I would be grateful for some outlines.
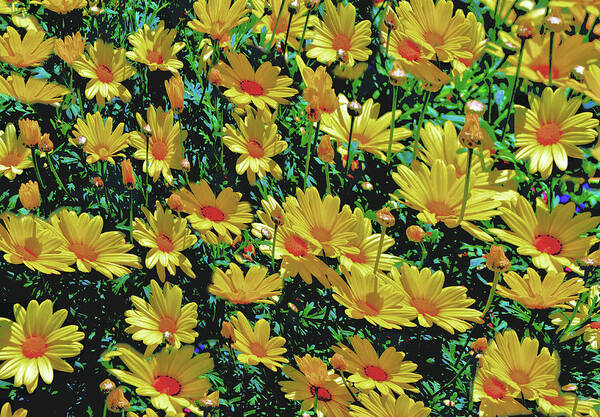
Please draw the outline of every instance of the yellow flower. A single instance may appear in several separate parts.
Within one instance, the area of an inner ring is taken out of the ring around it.
[[[66,64],[70,66],[81,57],[85,49],[86,39],[86,35],[82,36],[80,32],[78,32],[68,35],[63,39],[57,39],[54,46],[55,52]]]
[[[595,236],[582,236],[595,227],[600,223],[600,217],[591,217],[590,213],[584,213],[574,216],[575,208],[575,203],[560,204],[550,213],[546,205],[538,198],[535,214],[531,205],[525,197],[520,195],[514,207],[501,207],[500,210],[502,218],[511,231],[495,228],[489,231],[504,241],[517,246],[517,251],[520,255],[531,256],[534,266],[550,271],[562,270],[564,265],[581,274],[581,269],[571,260],[585,256],[596,240]]]
[[[171,107],[174,112],[178,114],[182,112],[184,107],[184,98],[185,94],[184,87],[184,83],[182,78],[179,73],[177,73],[169,79],[164,82],[166,91],[168,96]]]
[[[277,179],[281,179],[282,171],[279,165],[271,159],[285,150],[288,145],[277,132],[277,126],[267,109],[263,109],[256,112],[248,111],[244,120],[235,114],[233,116],[236,122],[238,129],[229,124],[225,125],[223,144],[233,152],[241,155],[236,162],[236,171],[239,176],[246,172],[248,180],[251,185],[255,185],[257,174],[259,179],[270,173]]]
[[[469,307],[476,301],[466,297],[466,288],[462,286],[455,286],[443,287],[445,277],[442,271],[433,272],[427,268],[419,270],[415,267],[411,267],[404,263],[400,270],[392,268],[392,277],[404,290],[408,296],[407,302],[418,311],[418,323],[425,328],[436,324],[453,335],[455,330],[462,333],[473,326],[467,322],[483,323],[480,312]]]
[[[43,1],[35,0],[30,2],[40,4],[45,8],[54,12],[62,14],[66,14],[74,10],[86,7],[87,5],[87,0],[41,0]]]
[[[151,30],[149,26],[145,24],[143,28],[139,28],[136,32],[128,37],[128,39],[134,50],[126,52],[126,56],[130,59],[147,65],[150,70],[154,71],[158,69],[162,71],[170,71],[174,73],[183,67],[183,63],[177,59],[176,54],[185,47],[185,42],[177,42],[173,44],[177,31],[174,29],[164,29],[164,21],[160,21],[156,28]]]
[[[150,269],[156,266],[157,274],[161,281],[165,282],[165,267],[171,276],[176,274],[176,267],[180,267],[185,274],[192,278],[196,277],[189,259],[180,252],[191,247],[198,241],[187,227],[186,220],[173,215],[170,209],[164,210],[160,203],[156,202],[156,209],[153,215],[145,206],[141,208],[149,224],[139,218],[135,218],[134,225],[133,238],[142,246],[150,248],[146,256],[145,262],[146,268]]]
[[[303,92],[303,98],[308,104],[307,113],[311,121],[316,121],[320,120],[322,114],[330,114],[339,108],[340,104],[333,88],[333,81],[331,77],[327,72],[325,67],[319,66],[315,72],[310,67],[306,66],[298,54],[296,60],[304,82],[306,86]]]
[[[14,411],[14,414],[12,411],[10,403],[6,402],[2,407],[0,411],[0,417],[26,417],[28,412],[26,409],[20,408]]]
[[[193,30],[207,34],[222,47],[229,43],[231,39],[230,33],[232,29],[248,20],[245,0],[197,0],[193,6],[196,18],[186,24]]]
[[[280,336],[270,337],[270,325],[266,320],[260,319],[255,325],[254,330],[243,313],[238,312],[236,317],[231,315],[230,319],[234,327],[235,341],[231,347],[241,352],[237,357],[238,361],[251,365],[258,365],[260,362],[272,371],[276,371],[278,367],[281,368],[283,363],[290,362],[282,356],[288,349],[282,347],[285,343],[285,338]]]
[[[22,67],[39,66],[50,56],[54,47],[54,38],[44,40],[45,32],[41,31],[27,31],[22,40],[16,29],[9,26],[6,32],[0,39],[0,60],[20,68]]]
[[[479,415],[492,417],[517,415],[529,413],[529,410],[514,398],[518,396],[519,390],[516,386],[499,379],[496,375],[489,370],[479,367],[474,380],[473,389],[473,402],[481,402],[479,409]]]
[[[128,89],[121,84],[121,82],[130,78],[136,73],[135,69],[127,63],[125,57],[126,52],[123,48],[113,49],[112,45],[99,39],[87,46],[87,53],[82,55],[72,66],[82,77],[91,79],[86,85],[85,94],[87,100],[95,97],[98,105],[103,106],[106,100],[111,101],[116,96],[125,102],[131,101],[131,94]]]
[[[259,20],[254,26],[254,31],[261,34],[263,30],[266,30],[265,39],[270,40],[274,37],[273,43],[284,42],[287,32],[288,34],[288,45],[296,50],[299,48],[299,39],[301,38],[306,18],[307,9],[303,1],[298,1],[298,7],[290,19],[289,7],[293,0],[255,0],[253,3],[253,13]],[[265,15],[265,4],[271,8],[272,12]],[[278,21],[279,10],[282,6],[282,2],[285,3]]]
[[[529,95],[530,110],[520,106],[516,106],[515,126],[515,146],[519,148],[515,154],[516,158],[529,160],[529,173],[534,173],[539,171],[543,178],[550,177],[554,163],[562,171],[566,171],[568,164],[568,157],[583,159],[583,151],[577,146],[591,143],[596,139],[597,133],[595,129],[599,123],[590,112],[576,113],[583,101],[578,98],[567,100],[564,89],[553,90],[548,86],[543,92],[541,98]]]
[[[389,347],[379,356],[369,341],[357,336],[353,336],[348,339],[352,345],[352,349],[341,343],[337,346],[332,346],[333,351],[340,354],[345,360],[347,365],[347,372],[353,374],[348,377],[348,381],[353,383],[359,389],[367,392],[375,388],[384,395],[390,394],[392,391],[403,395],[405,390],[416,392],[419,390],[410,384],[422,379],[421,375],[414,373],[418,365],[410,361],[404,361],[405,353],[397,351],[394,347]]]
[[[126,244],[123,233],[115,231],[102,232],[103,220],[101,216],[91,216],[85,212],[79,215],[73,211],[64,209],[50,216],[49,221],[54,227],[58,236],[63,239],[63,250],[65,254],[71,254],[76,257],[76,263],[79,271],[87,273],[94,269],[111,280],[114,275],[120,277],[131,272],[129,267],[141,268],[138,256],[127,252],[133,248],[133,244]]]
[[[281,290],[283,286],[283,281],[279,274],[273,274],[267,277],[268,268],[260,266],[251,266],[245,276],[237,264],[230,262],[228,271],[224,272],[219,268],[215,268],[213,276],[213,281],[208,289],[211,294],[224,298],[234,304],[264,303],[273,304],[269,298],[281,295]]]
[[[155,183],[161,174],[168,184],[173,184],[173,176],[171,169],[182,169],[182,143],[187,137],[187,130],[180,131],[180,122],[174,122],[174,114],[172,110],[164,112],[161,106],[156,110],[152,104],[147,110],[147,123],[140,114],[136,113],[138,124],[142,132],[133,132],[130,136],[130,144],[137,149],[133,157],[144,162],[142,166],[144,172],[148,172]]]
[[[36,209],[41,205],[40,194],[38,182],[30,181],[26,183],[22,183],[19,189],[19,198],[24,208],[30,211]]]
[[[79,331],[76,325],[61,327],[67,316],[67,310],[63,309],[53,312],[53,302],[47,299],[40,304],[35,300],[31,300],[25,309],[19,304],[14,305],[15,322],[8,321],[5,335],[0,334],[0,360],[5,360],[0,367],[0,379],[7,379],[14,376],[14,385],[17,387],[25,385],[29,394],[36,389],[39,376],[47,384],[53,383],[54,369],[65,372],[73,372],[73,368],[61,358],[77,357],[83,348],[82,344],[78,342],[84,338],[84,333]]]
[[[9,180],[13,180],[18,175],[22,174],[24,169],[30,168],[34,165],[31,159],[31,151],[22,141],[17,138],[16,130],[13,124],[8,123],[4,131],[0,131],[0,175],[6,176]]]
[[[197,303],[188,303],[182,306],[182,291],[177,285],[171,286],[167,281],[162,290],[156,281],[152,280],[150,284],[151,293],[147,302],[136,296],[132,296],[131,300],[135,309],[125,311],[126,322],[131,325],[124,330],[132,335],[132,340],[141,341],[148,346],[146,353],[151,353],[164,341],[176,349],[180,349],[183,343],[193,344],[198,334],[194,329],[197,325]]]
[[[31,148],[37,146],[41,140],[41,134],[40,127],[38,121],[34,120],[26,119],[20,119],[18,122],[19,128],[21,132],[20,138],[25,145]]]
[[[350,404],[350,417],[404,417],[408,416],[413,417],[428,417],[432,409],[425,407],[422,401],[415,402],[405,394],[400,394],[397,398],[392,394],[379,395],[376,391],[372,390],[367,394],[361,392],[358,396],[361,406]]]
[[[114,157],[123,157],[126,155],[118,152],[128,147],[128,134],[124,132],[124,123],[119,123],[113,132],[113,120],[110,116],[104,121],[99,111],[93,114],[87,113],[84,120],[79,117],[72,133],[73,137],[69,140],[73,145],[78,146],[81,137],[85,138],[85,144],[83,147],[83,151],[88,154],[86,161],[89,165],[99,161],[107,161],[114,165],[115,164]]]
[[[223,81],[222,85],[228,89],[223,94],[238,106],[245,106],[250,103],[254,104],[257,108],[262,109],[268,106],[275,108],[280,104],[286,104],[290,102],[286,98],[296,95],[297,90],[289,87],[294,80],[286,76],[279,76],[281,68],[273,65],[268,61],[263,63],[255,72],[245,54],[231,52],[226,55],[230,65],[220,61],[215,68],[221,73]]]
[[[356,61],[367,61],[372,52],[368,47],[371,42],[371,21],[364,20],[356,24],[356,8],[351,4],[339,4],[335,7],[331,0],[324,0],[325,10],[322,21],[314,17],[312,30],[307,31],[306,37],[312,41],[307,48],[307,57],[315,59],[328,65],[339,59],[352,67]]]
[[[72,92],[66,87],[55,83],[47,83],[45,80],[31,77],[26,81],[22,76],[13,73],[6,78],[0,76],[0,94],[8,95],[26,104],[34,104],[38,103],[45,104],[54,104],[62,102],[62,96]]]

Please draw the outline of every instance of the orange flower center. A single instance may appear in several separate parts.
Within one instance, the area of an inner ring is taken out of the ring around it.
[[[251,353],[258,357],[266,357],[267,355],[267,351],[264,345],[260,343],[256,342],[252,342],[249,346],[249,349]]]
[[[264,93],[264,88],[258,83],[254,81],[250,80],[243,80],[239,82],[240,89],[251,96],[262,96]]]
[[[549,65],[547,64],[539,64],[541,65],[536,65],[531,68],[534,71],[540,72],[543,78],[549,78]],[[558,71],[555,66],[552,69],[552,78],[554,79],[558,78]]]
[[[444,44],[444,38],[438,33],[430,31],[430,32],[425,33],[424,36],[425,40],[432,46],[434,47],[438,47]]]
[[[373,293],[367,295],[366,299],[362,300],[357,300],[356,304],[359,309],[366,315],[375,316],[379,315],[380,310],[379,306],[381,306],[381,301],[378,295]]]
[[[176,379],[169,376],[157,376],[154,381],[153,386],[157,391],[165,394],[171,396],[175,396],[181,392],[181,385]]]
[[[562,249],[562,242],[553,236],[545,234],[546,235],[537,235],[534,241],[534,245],[540,252],[547,253],[551,255],[559,255]]]
[[[311,230],[312,236],[320,242],[326,242],[331,240],[332,238],[330,231],[320,226],[316,226]]]
[[[368,366],[364,368],[364,373],[367,377],[379,382],[388,380],[388,374],[381,368],[377,366]]]
[[[17,166],[18,164],[22,162],[23,158],[19,155],[18,154],[13,152],[14,153],[9,153],[5,155],[1,160],[0,158],[0,165],[9,166],[9,167],[13,166]]]
[[[519,385],[525,385],[529,383],[530,381],[530,377],[527,373],[523,371],[518,369],[514,369],[509,372],[509,375],[512,380]]]
[[[270,29],[273,32],[277,34],[286,32],[288,24],[287,23],[289,19],[289,15],[286,17],[282,15],[277,23],[276,14],[271,14]],[[277,24],[276,29],[275,26],[276,22]]]
[[[542,125],[536,134],[536,138],[539,144],[544,146],[548,146],[559,142],[561,138],[562,132],[558,123],[554,122],[550,122]]]
[[[354,133],[353,135],[353,139],[357,141],[361,144],[368,144],[370,140],[365,134],[359,133]]]
[[[397,50],[400,55],[404,58],[409,61],[417,61],[421,56],[421,52],[419,46],[415,43],[407,39],[401,40],[398,44]]]
[[[163,58],[161,54],[159,52],[152,50],[153,51],[148,51],[146,59],[151,63],[154,63],[159,64],[159,65],[163,63]]]
[[[259,159],[263,157],[265,153],[262,147],[258,142],[254,140],[250,140],[247,144],[246,147],[248,152],[251,157]]]
[[[94,262],[98,257],[96,252],[91,246],[84,243],[71,243],[69,246],[69,250],[75,254],[80,260],[85,261],[89,261]]]
[[[158,330],[162,333],[168,332],[172,334],[176,333],[177,331],[177,321],[172,318],[168,316],[165,316],[160,319],[158,326]]]
[[[557,406],[565,406],[566,404],[566,400],[564,396],[558,396],[552,397],[548,396],[544,396],[544,400],[545,399],[551,404]]]
[[[15,251],[21,256],[24,261],[34,261],[38,259],[39,255],[39,251],[34,247],[29,247],[26,245],[22,246],[17,246],[15,247]],[[27,241],[26,244],[28,243]]]
[[[503,399],[506,393],[506,388],[504,384],[499,380],[493,377],[486,379],[483,383],[483,389],[486,394],[493,399]]]
[[[296,235],[291,235],[293,236],[288,236],[285,240],[284,245],[286,250],[293,255],[299,257],[303,257],[307,255],[308,251],[307,249],[308,247],[307,243],[302,239]]]
[[[342,33],[337,33],[332,40],[332,49],[336,51],[340,50],[340,49],[344,51],[349,51],[351,48],[352,42],[350,37]]]
[[[201,208],[201,212],[204,217],[212,221],[222,221],[226,218],[225,217],[224,213],[219,209],[213,206],[206,206]]]
[[[332,395],[326,388],[322,387],[311,386],[310,390],[312,397],[316,393],[318,401],[328,402],[332,400]]]
[[[99,159],[103,160],[107,160],[107,158],[112,154],[106,145],[102,145],[97,148],[96,152],[98,155]]]
[[[357,253],[359,254],[346,254],[344,255],[355,263],[365,264],[367,261],[367,257],[361,252]]]
[[[419,313],[423,315],[437,316],[439,312],[439,308],[433,303],[430,300],[422,298],[413,298],[410,302],[413,307],[416,308]]]
[[[168,147],[165,141],[161,140],[157,140],[152,143],[152,154],[155,160],[165,160],[166,157],[168,153]]]
[[[455,214],[453,209],[444,201],[431,201],[426,205],[427,210],[434,214],[438,217],[450,216]]]
[[[589,324],[589,328],[594,329],[600,329],[600,321],[594,321]]]
[[[32,336],[25,340],[22,346],[22,352],[24,356],[30,359],[35,358],[41,357],[48,351],[47,346],[45,338],[38,336]]]
[[[99,81],[105,83],[110,83],[114,80],[114,76],[111,70],[105,65],[99,65],[96,69],[96,74],[98,78]]]
[[[160,234],[156,236],[155,241],[159,250],[163,252],[169,253],[173,251],[174,250],[174,246],[171,240],[167,236],[163,234]]]

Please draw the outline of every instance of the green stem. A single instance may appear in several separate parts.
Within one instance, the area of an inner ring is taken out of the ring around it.
[[[385,56],[387,60],[389,57],[389,44],[391,31],[391,27],[388,26],[387,36],[386,43],[386,52]]]
[[[397,102],[397,98],[398,86],[394,84],[393,88],[392,107],[392,116],[390,126],[390,134],[387,153],[386,157],[388,165],[390,163],[391,159],[390,160],[392,147],[394,129],[395,125],[395,117]],[[389,30],[388,33],[389,36]]]
[[[300,54],[302,50],[306,32],[307,27],[310,15],[310,10],[308,10],[304,24],[300,42],[299,45],[298,53]]]
[[[552,76],[553,56],[553,52],[554,38],[555,32],[551,30],[550,35],[549,56],[549,75],[548,73],[549,79],[549,86],[552,87]]]
[[[320,120],[319,120],[316,127],[315,132],[314,138],[315,139],[311,140],[309,135],[309,141],[307,145],[307,149],[305,159],[305,169],[304,174],[303,189],[306,190],[307,183],[311,156],[311,151],[312,143],[318,141],[319,136],[320,124]]]
[[[490,307],[495,294],[496,288],[498,284],[500,277],[500,272],[495,271],[494,273],[494,277],[491,289],[484,309],[482,314],[482,318],[486,314]]]
[[[567,334],[573,321],[575,318],[578,311],[578,309],[582,301],[582,296],[580,293],[580,295],[573,311],[573,312],[569,318],[567,324],[563,330],[561,331],[556,339],[555,344],[558,344],[564,335]]]
[[[74,200],[60,179],[55,169],[54,165],[52,161],[51,155],[49,152],[47,155],[48,164],[53,175],[56,181],[59,186],[64,192],[69,199],[74,201]]]
[[[375,261],[374,270],[375,276],[377,273],[379,264],[382,250],[383,244],[385,237],[386,226],[382,226],[382,229],[379,241],[377,252],[376,260]],[[376,279],[376,284],[377,282],[377,277]]]
[[[463,199],[462,203],[459,217],[458,224],[459,226],[461,224],[464,218],[466,206],[468,198],[470,181],[471,169],[473,150],[472,148],[469,148],[468,151],[467,170],[466,175],[465,186],[463,194]]]
[[[275,257],[275,251],[277,234],[278,230],[278,225],[279,224],[275,223],[274,230],[272,246],[271,257],[271,268],[274,273],[275,271],[274,264],[275,260],[274,255]]]
[[[416,160],[416,156],[419,143],[419,138],[421,126],[423,122],[425,112],[429,102],[431,94],[431,91],[424,91],[424,103],[421,110],[417,125],[415,130],[413,148],[412,153],[411,162]]]
[[[572,417],[576,417],[576,413],[579,400],[579,398],[580,397],[576,396],[574,402],[573,408],[571,414]]]
[[[39,168],[37,155],[38,153],[39,152],[37,148],[33,148],[31,154],[32,152],[32,158],[35,172],[39,183],[44,190],[46,187],[44,183],[40,174]]]
[[[180,116],[178,115],[179,134],[182,152],[182,157],[183,159],[187,159],[185,155],[185,149],[182,132],[182,124]],[[184,168],[184,175],[186,180],[186,184],[189,184],[189,180],[187,171]]]
[[[515,74],[515,77],[508,105],[506,118],[504,122],[504,125],[500,139],[500,143],[502,143],[504,139],[507,129],[516,92],[519,79],[519,75],[522,61],[524,47],[526,38],[522,38],[521,41],[517,66]]]
[[[148,196],[149,190],[148,192],[149,181],[148,176],[149,178],[149,167],[150,169],[149,162],[149,138],[147,132],[145,132],[146,149],[145,162],[146,167],[145,174],[144,196],[145,202],[145,207],[148,207]]]
[[[130,208],[129,212],[130,232],[130,243],[133,243],[133,189],[131,189],[130,191],[129,189]]]
[[[348,139],[347,153],[347,157],[346,174],[349,174],[351,163],[352,165],[353,155],[351,151],[352,139],[353,132],[355,119],[355,116],[351,116],[351,122]]]
[[[358,402],[358,399],[354,393],[350,388],[344,375],[343,372],[341,373],[342,379],[343,381],[345,386],[350,393],[353,398],[354,402]]]
[[[330,181],[329,174],[329,163],[325,163],[325,167],[326,185],[326,195],[331,195]]]
[[[318,388],[319,387],[315,388],[314,407],[313,405],[314,415],[317,416],[318,414],[317,408],[318,404]]]
[[[427,256],[427,251],[424,244],[421,242],[419,242],[419,244],[421,248],[421,256],[420,263],[422,269],[424,266],[424,262]]]
[[[476,357],[474,356],[470,358],[468,358],[468,359],[465,363],[456,373],[451,379],[439,388],[432,394],[431,398],[435,397],[435,395],[445,388],[449,386],[451,384],[462,375],[462,374],[471,363],[471,358]]]
[[[282,0],[280,8],[277,17],[276,22],[274,27],[277,28],[279,21],[281,17],[286,0]],[[270,40],[265,49],[267,51],[269,51],[276,35],[276,29],[274,29],[271,37]]]
[[[283,55],[284,59],[286,59],[286,55],[288,43],[289,34],[292,21],[293,13],[290,13],[290,15],[288,21],[288,26],[287,26],[285,38],[284,43]]]
[[[106,417],[107,409],[107,403],[105,399],[104,404],[103,413],[103,417]]]

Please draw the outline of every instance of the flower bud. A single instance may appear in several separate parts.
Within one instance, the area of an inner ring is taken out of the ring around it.
[[[397,26],[397,21],[395,13],[390,9],[389,8],[385,15],[384,20],[384,24],[388,29],[388,31],[396,30]]]
[[[528,23],[521,23],[517,28],[516,34],[518,38],[522,40],[525,39],[529,39],[529,38],[533,37],[534,31],[533,27]]]
[[[98,16],[104,12],[104,10],[96,5],[92,5],[89,9],[89,13],[94,16]]]
[[[219,391],[215,391],[210,394],[206,396],[200,398],[198,401],[201,407],[206,408],[218,407],[219,405]]]
[[[143,132],[148,135],[152,135],[152,129],[150,125],[148,124],[146,124],[143,129]]]
[[[53,143],[50,139],[50,135],[48,133],[44,133],[46,134],[43,134],[38,144],[38,148],[42,151],[47,153],[52,151],[54,147],[53,148]]]
[[[213,67],[209,70],[208,77],[208,81],[215,86],[219,87],[223,84],[223,80],[222,76],[220,72],[217,68]]]
[[[413,242],[422,242],[425,236],[425,232],[420,226],[416,225],[410,225],[406,230],[406,235],[409,240]]]
[[[103,180],[99,177],[94,177],[92,180],[92,182],[97,189],[101,190],[104,188],[104,184]]]
[[[320,142],[317,148],[317,154],[320,160],[326,163],[332,163],[334,159],[334,150],[331,144],[331,141],[329,135],[322,135]]]
[[[469,149],[475,149],[481,145],[483,138],[483,132],[480,126],[478,117],[474,114],[467,114],[465,117],[465,123],[458,136],[459,142],[460,140],[462,146]]]
[[[183,202],[179,195],[172,193],[167,200],[167,205],[173,210],[177,212],[181,212],[183,209]]]
[[[34,120],[26,119],[22,119],[18,121],[19,128],[21,132],[21,138],[24,144],[29,147],[35,147],[40,142],[41,138],[41,133],[38,121]]]
[[[477,117],[482,117],[485,112],[486,108],[484,104],[477,100],[471,100],[466,103],[465,108],[465,114],[468,115],[474,115]]]
[[[394,86],[399,86],[405,83],[407,79],[407,74],[405,70],[401,67],[396,65],[394,65],[393,69],[390,71],[389,76],[389,82]]]
[[[121,163],[122,180],[124,185],[127,189],[132,190],[136,188],[136,179],[133,170],[131,162],[129,159],[124,159]]]
[[[262,234],[263,239],[267,240],[271,240],[273,238],[273,234],[268,228],[264,227],[263,227],[261,231],[261,236]]]
[[[444,405],[446,405],[448,407],[453,407],[455,406],[455,402],[449,399],[444,399],[443,401]]]
[[[555,15],[550,15],[546,17],[544,21],[544,25],[549,31],[553,32],[557,32],[565,30],[567,27],[563,18],[560,17]]]
[[[298,0],[292,0],[288,6],[288,12],[291,14],[289,15],[294,15],[297,11],[300,5]]]
[[[488,345],[488,342],[486,338],[481,337],[481,338],[476,339],[475,341],[470,344],[471,349],[472,349],[477,352],[483,352],[487,349]]]
[[[329,361],[333,368],[339,371],[344,371],[347,367],[347,365],[343,356],[337,353],[335,353],[329,360]]]
[[[395,218],[389,209],[390,208],[384,207],[376,212],[376,219],[379,224],[383,227],[390,227],[394,226],[395,222]]]
[[[115,389],[116,387],[115,383],[110,379],[107,378],[99,384],[99,387],[102,392],[107,393]]]
[[[298,313],[298,307],[294,304],[290,302],[288,302],[288,306],[293,312]]]
[[[307,117],[310,122],[315,123],[319,121],[321,116],[321,111],[317,108],[314,107],[310,105],[308,105],[305,110],[306,112]]]
[[[358,101],[354,100],[348,104],[347,108],[348,112],[351,117],[359,117],[362,111],[362,106]]]
[[[30,180],[26,183],[21,184],[18,194],[20,199],[21,203],[25,209],[29,210],[33,210],[38,208],[41,204],[41,198],[38,183],[36,180],[35,182]]]
[[[76,138],[76,143],[78,147],[82,148],[86,145],[87,141],[87,138],[84,136],[80,136]]]
[[[572,383],[570,383],[561,387],[562,391],[569,392],[573,392],[577,390],[577,385]]]
[[[305,5],[309,11],[313,10],[319,6],[320,0],[305,0]]]
[[[361,188],[366,191],[372,191],[374,187],[373,187],[372,183],[366,181],[361,183]]]
[[[225,320],[222,324],[221,334],[224,339],[230,343],[234,343],[236,340],[233,326],[230,322],[226,321]]]
[[[510,269],[511,265],[510,260],[506,257],[503,246],[491,245],[489,253],[483,256],[486,258],[486,265],[491,271],[496,272],[505,273]]]
[[[276,207],[271,213],[271,217],[274,222],[279,226],[280,226],[284,225],[285,221],[284,214],[281,208],[280,207]]]
[[[184,83],[182,78],[177,72],[177,74],[164,82],[165,87],[171,107],[175,113],[182,113],[184,106]]]
[[[116,413],[120,413],[129,409],[130,405],[129,401],[124,397],[123,387],[119,387],[111,391],[110,391],[106,399],[107,409],[112,412]]]
[[[191,168],[191,165],[188,159],[184,158],[181,162],[182,170],[185,172],[189,172]]]

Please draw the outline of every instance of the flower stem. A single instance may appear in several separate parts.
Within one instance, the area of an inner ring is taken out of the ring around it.
[[[133,195],[133,189],[131,189],[130,191],[129,189],[130,208],[129,213],[130,233],[130,243],[133,243]]]
[[[185,149],[182,132],[182,124],[181,119],[178,115],[179,134],[182,152],[182,157],[183,159],[187,159],[185,155]],[[189,184],[189,180],[187,171],[184,168],[184,175],[186,180],[186,184]]]
[[[285,6],[286,1],[282,1],[281,4],[277,17],[276,22],[274,27],[277,28],[280,19],[283,12],[284,4]],[[269,42],[266,47],[265,50],[269,51],[276,35],[276,29],[274,29],[271,37]]]
[[[431,94],[431,91],[424,91],[424,103],[421,110],[417,125],[415,130],[413,148],[412,153],[411,162],[416,159],[417,150],[419,145],[419,138],[421,126],[423,122],[425,112],[429,102]]]
[[[424,266],[424,262],[427,256],[427,251],[425,245],[422,243],[424,242],[419,242],[419,244],[421,248],[421,255],[420,264],[422,269]]]
[[[149,138],[147,134],[145,135],[146,145],[146,149],[145,162],[146,166],[145,175],[144,195],[145,201],[145,206],[148,207],[148,190],[149,162]]]
[[[351,116],[351,122],[348,139],[347,153],[347,157],[346,174],[349,174],[351,163],[352,165],[353,156],[351,151],[352,139],[353,130],[354,128],[355,116]]]
[[[500,272],[496,271],[494,273],[494,277],[491,289],[484,309],[482,314],[482,318],[486,314],[490,307],[495,294],[496,288],[498,284],[500,277]]]
[[[32,158],[35,172],[39,183],[42,187],[44,190],[46,187],[44,183],[40,174],[38,163],[37,155],[38,153],[38,148],[33,148],[31,154],[32,152]]]
[[[320,120],[319,120],[316,127],[315,132],[314,138],[315,139],[311,140],[309,135],[309,141],[307,145],[307,148],[305,160],[305,168],[303,185],[303,189],[305,190],[307,185],[307,181],[309,172],[309,168],[311,156],[311,151],[312,143],[318,141],[320,126]]]
[[[49,152],[47,155],[48,164],[53,175],[56,181],[60,188],[64,191],[66,195],[69,199],[74,201],[74,200],[62,182],[59,177],[52,161],[51,155]]]
[[[553,56],[553,52],[554,38],[555,32],[551,30],[550,35],[549,56],[549,75],[548,73],[549,79],[549,86],[552,87],[552,76]]]
[[[271,268],[274,273],[275,271],[274,265],[275,259],[274,257],[275,253],[276,241],[278,229],[278,225],[279,224],[275,223],[273,238],[271,256]]]
[[[468,200],[469,188],[470,182],[471,168],[473,153],[473,148],[468,148],[467,172],[466,175],[465,186],[463,194],[463,199],[459,216],[458,225],[460,225],[464,218],[467,200]]]
[[[293,13],[290,13],[290,15],[288,21],[288,26],[287,26],[285,38],[284,43],[283,56],[287,63],[287,61],[286,57],[288,42],[289,34],[292,21]]]
[[[397,102],[397,98],[398,86],[394,84],[393,88],[392,107],[392,116],[390,126],[390,134],[387,152],[386,159],[388,164],[390,163],[391,159],[390,159],[392,147],[394,129],[395,125],[395,117]]]
[[[501,144],[503,142],[507,129],[514,100],[519,79],[520,68],[521,66],[523,54],[526,38],[521,38],[521,45],[519,50],[519,54],[517,66],[515,74],[515,78],[512,89],[507,109],[507,115],[505,120],[504,125],[500,139]]]
[[[302,50],[306,32],[307,27],[310,15],[310,9],[307,13],[303,28],[303,33],[302,31],[301,39],[299,45],[298,53],[300,54]]]
[[[386,52],[385,56],[387,60],[389,57],[389,44],[391,31],[391,27],[388,26],[387,36],[386,43]]]
[[[386,227],[382,226],[377,252],[377,254],[374,267],[374,273],[377,274],[379,264],[382,250],[383,244],[385,237]]]
[[[574,308],[573,312],[569,318],[567,324],[563,330],[561,331],[556,339],[555,344],[558,344],[562,338],[569,330],[573,321],[575,318],[578,311],[578,309],[582,301],[582,296],[580,295]]]
[[[580,397],[576,396],[575,397],[573,408],[571,414],[571,416],[575,417],[576,415],[577,408],[579,400],[579,398]]]
[[[313,407],[314,411],[314,415],[317,416],[318,414],[317,408],[318,404],[318,388],[315,388],[314,405]]]
[[[103,413],[103,417],[106,417],[107,409],[107,403],[105,399],[104,404]]]
[[[325,167],[326,185],[326,195],[331,195],[330,181],[329,174],[329,163],[325,163]]]

